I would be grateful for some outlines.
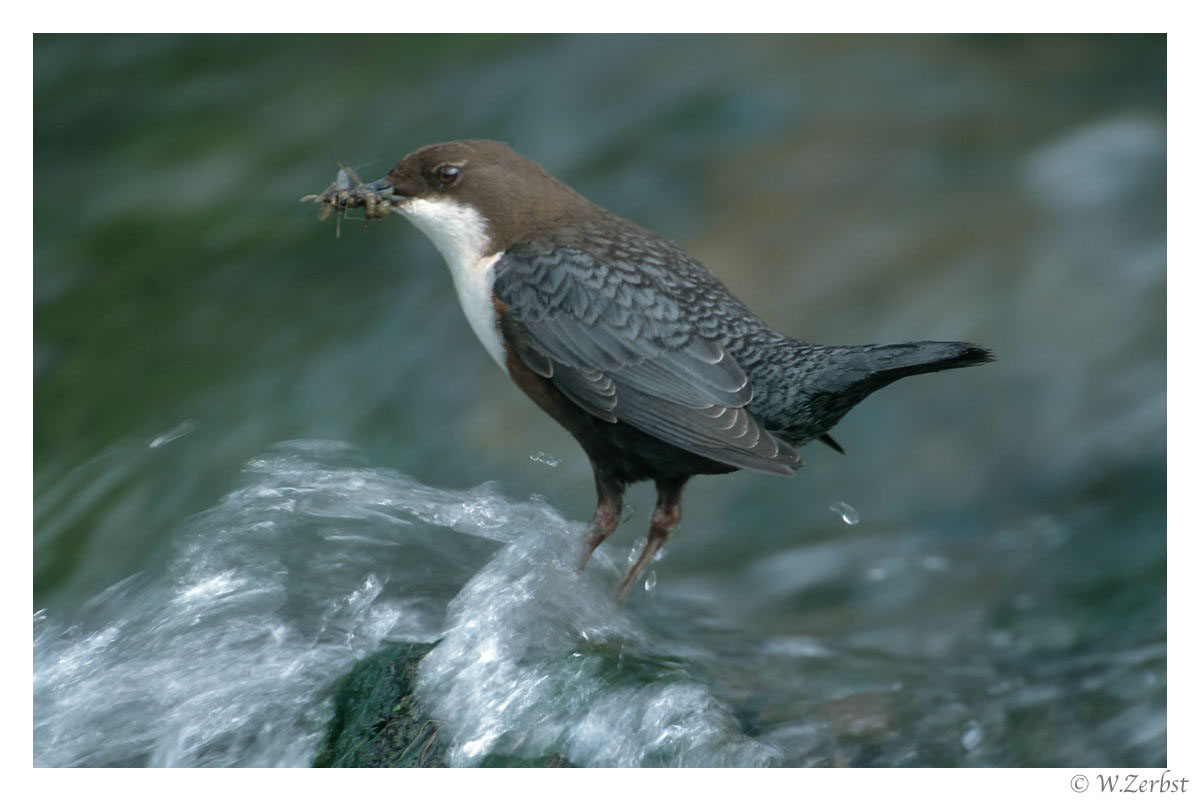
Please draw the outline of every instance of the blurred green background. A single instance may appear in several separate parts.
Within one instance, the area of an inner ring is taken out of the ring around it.
[[[594,503],[589,470],[578,447],[497,371],[464,323],[440,256],[403,220],[343,224],[340,240],[298,197],[325,188],[341,160],[371,181],[416,146],[465,136],[503,139],[600,204],[680,241],[773,326],[805,340],[827,344],[963,338],[995,349],[996,365],[905,381],[869,399],[834,431],[849,455],[808,447],[806,469],[791,482],[750,474],[698,479],[687,497],[684,526],[658,572],[735,606],[745,588],[722,577],[792,547],[914,529],[969,551],[979,537],[1056,526],[1077,532],[1061,561],[1030,553],[1045,587],[1083,582],[1075,600],[1086,609],[1135,593],[1122,610],[1142,623],[1165,614],[1166,37],[1162,36],[103,36],[35,36],[34,392],[34,605],[65,613],[122,577],[161,566],[172,531],[234,487],[242,464],[281,439],[336,438],[366,450],[369,460],[439,486],[468,486],[494,478],[514,497],[537,493],[580,520]],[[821,600],[808,586],[786,588],[767,607],[788,616]],[[639,540],[650,497],[642,487],[617,542]],[[851,503],[864,521],[849,531],[828,506]]]

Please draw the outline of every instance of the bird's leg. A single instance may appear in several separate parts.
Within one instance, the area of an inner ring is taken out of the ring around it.
[[[595,513],[590,524],[577,570],[582,572],[595,549],[618,527],[623,504],[624,484],[599,471],[594,470],[598,499]]]
[[[683,487],[688,477],[656,478],[656,485],[658,493],[657,503],[651,517],[651,526],[644,546],[636,561],[627,573],[618,590],[618,602],[623,602],[633,583],[657,553],[681,519],[681,500]]]

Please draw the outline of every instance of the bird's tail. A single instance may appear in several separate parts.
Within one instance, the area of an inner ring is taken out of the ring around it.
[[[956,342],[921,341],[889,345],[870,345],[847,349],[847,357],[861,366],[873,391],[903,377],[982,364],[993,360],[994,356],[989,350],[970,343]]]
[[[805,374],[799,383],[804,387],[803,395],[793,406],[791,424],[779,427],[787,441],[797,443],[827,435],[828,430],[850,409],[872,393],[904,377],[982,364],[995,359],[989,350],[970,343],[923,341],[887,345],[837,346],[799,346],[798,352]],[[835,442],[826,442],[840,451]]]

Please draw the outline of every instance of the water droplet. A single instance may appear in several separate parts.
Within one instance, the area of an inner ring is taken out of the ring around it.
[[[949,567],[949,561],[944,557],[936,554],[932,554],[924,557],[921,562],[923,568],[933,572],[945,572]]]
[[[666,548],[660,548],[654,555],[652,558],[652,562],[657,562],[661,560],[666,556],[667,550]]]
[[[652,570],[648,572],[644,581],[644,587],[647,593],[653,593],[657,583],[657,577],[655,571]]]
[[[1033,595],[1025,592],[1014,597],[1012,601],[1013,607],[1020,611],[1031,611],[1036,605],[1036,601]]]
[[[148,443],[148,447],[152,449],[158,448],[184,436],[192,432],[197,426],[196,420],[186,419],[175,427],[155,437]]]
[[[556,457],[543,451],[539,451],[529,455],[530,460],[539,463],[543,464],[551,468],[555,468],[560,464],[560,460]]]
[[[961,743],[965,750],[973,750],[981,744],[984,736],[984,732],[978,721],[972,720],[968,722],[968,728],[961,738]]]
[[[840,516],[842,520],[846,525],[851,526],[857,525],[860,521],[859,514],[856,509],[849,504],[843,501],[838,501],[829,505],[829,510]]]
[[[640,553],[642,545],[635,542],[628,554],[627,559],[627,564],[633,564],[637,559]]]

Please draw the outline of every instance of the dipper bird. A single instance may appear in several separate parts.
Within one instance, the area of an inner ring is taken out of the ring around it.
[[[581,571],[592,553],[618,526],[626,485],[653,479],[658,494],[644,548],[618,588],[621,600],[681,519],[681,490],[691,476],[747,469],[789,477],[802,463],[795,449],[814,439],[841,450],[828,433],[847,411],[876,390],[902,377],[978,364],[992,360],[991,352],[969,343],[924,341],[890,345],[824,346],[802,342],[775,331],[752,313],[707,269],[668,240],[594,204],[503,143],[487,140],[463,140],[425,146],[406,156],[380,181],[315,198],[339,207],[365,206],[371,218],[394,212],[413,222],[443,255],[468,322],[492,358],[531,399],[575,437],[591,461],[598,498],[578,566]]]

